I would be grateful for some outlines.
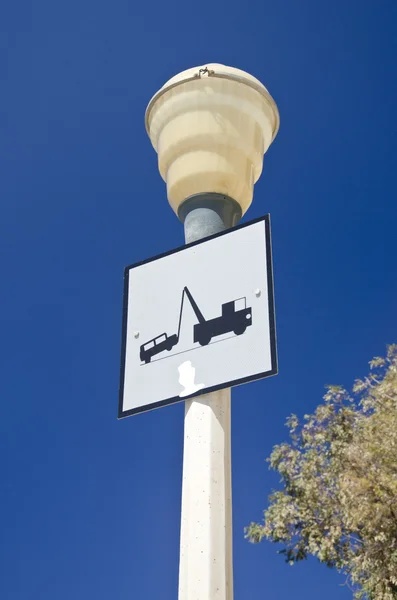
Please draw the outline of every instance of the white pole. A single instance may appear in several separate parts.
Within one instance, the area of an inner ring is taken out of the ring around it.
[[[230,410],[231,390],[225,389],[203,396],[198,400],[187,401],[185,405],[184,455],[183,464],[182,505],[179,582],[179,600],[233,600],[232,535],[231,466]]]
[[[185,408],[182,499],[179,580],[178,600],[233,600],[232,531],[231,452],[231,389],[223,389],[186,402]],[[223,230],[236,222],[242,213],[231,199],[223,197],[219,202],[216,197],[203,194],[187,205],[186,215],[184,219],[186,243],[190,242]]]

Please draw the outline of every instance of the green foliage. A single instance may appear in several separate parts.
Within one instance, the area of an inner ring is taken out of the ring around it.
[[[280,473],[282,488],[270,496],[263,523],[252,523],[246,530],[246,537],[256,544],[264,538],[284,545],[281,551],[289,563],[293,564],[312,555],[330,567],[335,568],[347,576],[347,582],[358,599],[366,597],[372,600],[397,600],[397,345],[388,346],[387,358],[375,358],[370,363],[370,374],[363,380],[356,380],[351,394],[339,386],[328,386],[323,402],[312,415],[305,415],[303,424],[294,414],[287,420],[291,441],[276,446],[269,459],[270,467]]]

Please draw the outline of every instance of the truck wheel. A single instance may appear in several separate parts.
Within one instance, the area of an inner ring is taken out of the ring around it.
[[[246,325],[242,324],[235,327],[234,330],[233,330],[236,335],[240,335],[244,333],[246,330]]]
[[[208,334],[203,334],[198,341],[201,346],[205,346],[208,345],[211,340],[211,336]]]
[[[145,358],[145,364],[151,363],[150,362],[151,360],[150,356],[149,358]]]

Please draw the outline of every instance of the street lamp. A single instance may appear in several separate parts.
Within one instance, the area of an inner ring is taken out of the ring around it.
[[[262,173],[263,157],[277,133],[279,126],[279,115],[276,104],[265,87],[254,77],[238,69],[218,64],[210,64],[204,67],[198,67],[186,70],[172,78],[153,96],[147,108],[145,121],[148,134],[157,153],[160,174],[166,182],[169,204],[183,222],[194,206],[202,205],[203,195],[212,194],[212,205],[215,199],[227,208],[228,216],[233,218],[234,225],[248,209],[252,201],[254,184]],[[225,196],[225,201],[221,201],[221,196]]]
[[[172,78],[153,96],[146,110],[145,120],[147,132],[158,155],[159,172],[166,183],[169,203],[184,225],[186,243],[192,242],[236,225],[252,202],[254,185],[262,173],[263,157],[276,135],[279,127],[279,114],[276,104],[263,84],[251,75],[239,69],[218,64],[210,64],[186,70]],[[185,421],[179,583],[179,600],[233,600],[232,553],[230,418],[230,389],[224,389],[185,402]]]

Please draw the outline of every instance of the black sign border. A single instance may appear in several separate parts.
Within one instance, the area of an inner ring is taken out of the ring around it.
[[[232,387],[271,376],[276,375],[278,371],[275,319],[274,290],[270,219],[270,213],[260,217],[226,230],[179,247],[125,267],[124,272],[124,283],[122,329],[121,359],[118,415],[119,419],[155,409],[175,403],[189,400],[219,390]],[[265,222],[267,272],[269,319],[271,354],[271,369],[261,373],[223,383],[219,385],[202,389],[187,397],[177,396],[132,409],[123,411],[124,389],[126,358],[127,329],[128,313],[129,273],[132,269],[170,255],[219,237],[230,234],[239,229],[251,226],[262,221]]]

